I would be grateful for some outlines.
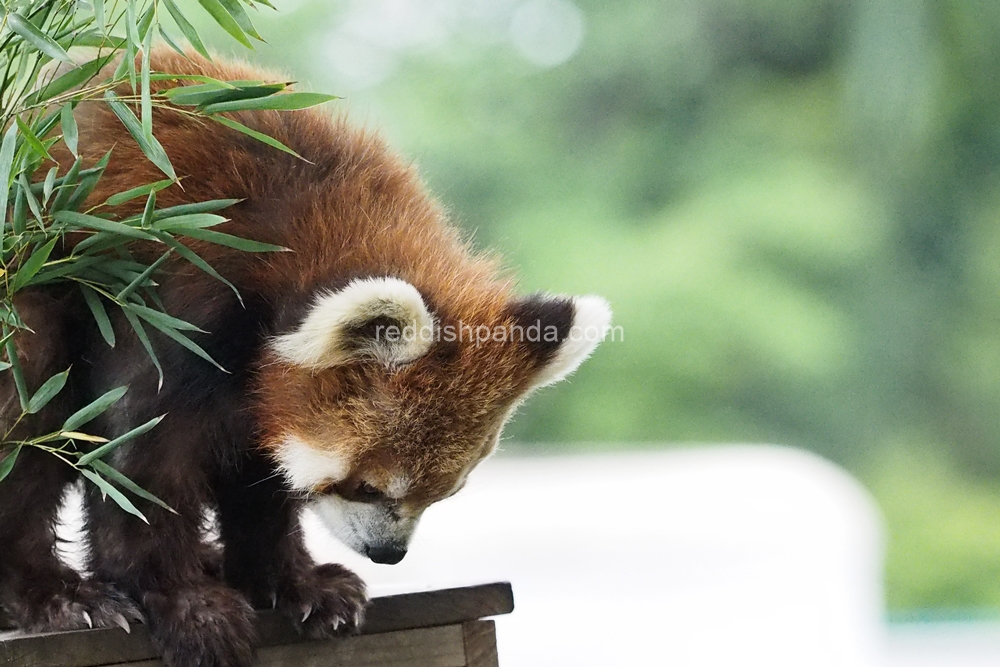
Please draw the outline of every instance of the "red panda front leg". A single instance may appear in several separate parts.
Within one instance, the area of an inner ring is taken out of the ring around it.
[[[116,451],[112,463],[126,475],[171,506],[176,514],[147,502],[140,505],[149,525],[101,498],[100,492],[90,489],[88,515],[92,570],[96,578],[120,585],[141,603],[152,637],[167,667],[248,667],[252,664],[255,635],[253,624],[254,610],[245,596],[206,572],[205,513],[211,502],[209,475],[212,468],[213,442],[206,442],[205,433],[212,433],[209,416],[177,411],[171,412],[152,432]]]
[[[75,476],[70,468],[50,455],[35,449],[26,449],[20,453],[13,471],[0,485],[0,604],[18,627],[28,631],[52,631],[121,626],[140,618],[137,608],[126,596],[110,585],[88,580],[59,560],[56,550],[55,520],[65,489]]]
[[[77,477],[76,471],[55,457],[32,447],[23,447],[18,454],[12,472],[0,482],[0,607],[17,626],[28,631],[56,631],[122,625],[140,618],[135,605],[112,586],[88,580],[61,561],[58,555],[55,528],[58,511],[67,488]],[[19,359],[31,393],[53,375],[73,365],[75,358],[72,342],[79,336],[73,331],[73,303],[63,295],[30,289],[15,298],[16,311],[31,330],[19,332],[15,338]],[[76,395],[72,375],[70,384],[37,414],[23,416],[15,426],[21,410],[12,374],[4,371],[0,376],[0,435],[15,427],[9,435],[10,440],[26,439],[59,430],[66,417],[78,408],[82,398]],[[11,455],[8,451],[0,454],[0,458]]]
[[[360,578],[345,567],[335,564],[317,565],[305,548],[300,521],[301,501],[287,489],[271,465],[259,454],[251,453],[217,489],[220,528],[225,548],[224,570],[228,583],[246,593],[257,607],[278,609],[292,620],[304,635],[313,638],[323,638],[356,630],[361,623],[367,602],[366,587]]]

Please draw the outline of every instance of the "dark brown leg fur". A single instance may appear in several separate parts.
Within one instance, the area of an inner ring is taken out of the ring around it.
[[[17,626],[32,631],[77,629],[92,626],[116,626],[139,618],[136,607],[112,586],[86,580],[59,560],[56,550],[55,521],[66,487],[76,479],[75,471],[65,463],[38,449],[25,447],[20,453],[11,474],[0,483],[0,606]],[[69,333],[63,328],[65,305],[60,299],[37,293],[18,296],[17,305],[21,318],[38,333],[23,332],[17,339],[19,356],[31,392],[52,375],[70,366]],[[75,408],[72,385],[67,387],[39,414],[26,416],[10,435],[11,439],[24,439],[54,431]],[[11,372],[0,376],[0,436],[13,426],[21,411]]]
[[[357,575],[340,565],[330,564],[317,566],[305,548],[299,518],[301,503],[288,494],[270,466],[259,456],[249,454],[237,474],[220,481],[217,490],[220,529],[225,546],[225,575],[230,584],[246,593],[258,608],[278,608],[294,622],[303,634],[312,638],[321,638],[355,630],[360,625],[367,600],[365,585]]]
[[[127,514],[95,492],[88,494],[90,555],[95,578],[120,586],[141,603],[154,641],[168,667],[249,667],[253,658],[253,608],[243,595],[210,573],[211,548],[205,541],[205,511],[212,501],[206,474],[214,443],[204,441],[208,416],[177,411],[172,413],[142,441],[128,446],[115,456],[114,464],[126,475],[177,510],[175,515],[147,502],[140,505],[149,525]]]
[[[79,574],[62,563],[57,557],[54,521],[65,487],[74,478],[70,468],[44,452],[28,449],[22,452],[10,477],[0,483],[0,542],[3,546],[0,568],[0,599],[16,625],[30,631],[79,629],[94,626],[114,627],[140,618],[135,606],[112,586],[82,579]]]

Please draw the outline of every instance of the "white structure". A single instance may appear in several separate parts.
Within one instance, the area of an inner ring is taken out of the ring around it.
[[[497,620],[501,664],[522,667],[613,667],[619,665],[820,667],[876,665],[882,636],[881,532],[873,502],[859,484],[835,466],[797,449],[757,446],[727,446],[657,452],[528,458],[497,458],[484,463],[461,493],[428,511],[405,560],[397,566],[374,565],[328,538],[315,520],[307,520],[308,542],[318,558],[347,563],[369,581],[375,594],[498,580],[512,581],[517,611]]]
[[[331,539],[314,516],[306,517],[307,540],[319,560],[342,562],[360,572],[376,595],[507,579],[513,583],[517,611],[497,620],[501,665],[521,667],[712,666],[821,667],[878,665],[883,635],[881,576],[881,531],[874,505],[861,486],[841,470],[815,456],[794,449],[762,446],[718,446],[642,453],[491,459],[473,473],[465,490],[427,512],[405,561],[395,566],[374,565]]]

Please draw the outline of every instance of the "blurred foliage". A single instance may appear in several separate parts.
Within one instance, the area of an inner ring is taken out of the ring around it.
[[[890,609],[923,609],[935,602],[955,612],[994,607],[1000,596],[1000,485],[992,481],[967,479],[956,473],[941,456],[930,451],[909,449],[889,453],[868,472],[872,487],[889,519],[886,590]]]
[[[541,393],[524,409],[509,432],[513,440],[574,442],[763,441],[799,444],[841,463],[868,481],[885,510],[890,531],[888,594],[892,607],[1000,605],[1000,299],[1000,40],[1000,4],[981,0],[906,1],[902,0],[620,0],[379,1],[338,3],[278,0],[282,14],[267,19],[271,45],[261,56],[324,90],[351,91],[345,103],[355,118],[385,129],[392,142],[416,159],[428,181],[480,243],[503,251],[527,289],[600,293],[611,299],[626,340],[604,345],[569,383]],[[561,65],[540,68],[512,31],[526,6],[581,11],[586,32],[578,52]]]

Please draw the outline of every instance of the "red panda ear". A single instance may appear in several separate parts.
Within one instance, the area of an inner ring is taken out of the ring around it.
[[[410,362],[424,355],[433,343],[435,323],[420,294],[411,284],[397,278],[369,278],[354,280],[337,292],[318,294],[302,322],[292,331],[276,336],[271,342],[271,349],[283,360],[292,364],[318,370],[332,367],[357,357],[371,357],[389,365]]]
[[[585,296],[571,297],[536,295],[512,303],[511,309],[515,322],[526,332],[522,338],[539,361],[540,367],[532,381],[532,389],[555,383],[575,371],[605,337],[610,328],[611,310],[606,300],[597,296]]]

